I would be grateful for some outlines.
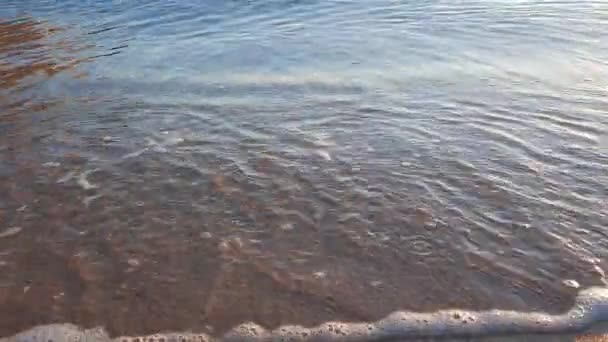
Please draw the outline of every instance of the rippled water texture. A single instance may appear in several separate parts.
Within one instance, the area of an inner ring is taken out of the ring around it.
[[[608,245],[608,3],[604,1],[413,0],[335,1],[298,0],[60,1],[3,0],[0,5],[0,336],[6,336],[40,323],[71,322],[85,327],[104,326],[112,336],[183,330],[220,334],[247,320],[271,329],[284,324],[315,325],[329,320],[374,321],[396,310],[431,311],[450,308],[561,312],[571,308],[578,287],[605,285]]]

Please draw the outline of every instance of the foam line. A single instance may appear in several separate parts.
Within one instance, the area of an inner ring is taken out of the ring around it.
[[[85,330],[71,324],[56,324],[36,327],[8,338],[1,338],[0,342],[225,342],[248,341],[258,342],[283,341],[325,341],[329,342],[388,341],[453,337],[479,337],[484,336],[581,334],[591,331],[597,333],[606,328],[604,323],[608,322],[608,288],[592,288],[580,291],[573,309],[561,315],[551,315],[544,313],[530,313],[496,310],[478,312],[455,310],[445,310],[429,313],[396,312],[377,322],[363,323],[351,323],[329,322],[310,328],[298,326],[283,326],[273,330],[267,330],[260,326],[252,323],[241,324],[223,336],[215,337],[206,334],[182,333],[161,333],[147,336],[110,338],[104,330],[100,328]]]

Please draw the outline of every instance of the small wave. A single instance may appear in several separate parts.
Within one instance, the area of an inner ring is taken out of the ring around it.
[[[517,335],[538,336],[533,340],[538,341],[545,337],[552,341],[557,341],[572,335],[592,332],[596,334],[608,332],[608,288],[590,288],[580,292],[575,305],[570,311],[561,315],[552,315],[536,312],[521,312],[497,310],[478,312],[455,310],[447,310],[430,313],[396,312],[377,322],[359,323],[329,322],[310,328],[295,325],[283,326],[273,330],[268,330],[254,323],[245,323],[234,328],[223,336],[214,336],[209,334],[186,332],[160,333],[144,336],[121,336],[113,339],[101,328],[83,329],[71,324],[58,324],[39,326],[13,336],[0,339],[0,342],[29,342],[44,341],[61,342],[80,341],[103,342],[163,342],[262,341],[378,341],[431,340],[437,338],[454,340],[462,337],[479,339],[484,337]]]

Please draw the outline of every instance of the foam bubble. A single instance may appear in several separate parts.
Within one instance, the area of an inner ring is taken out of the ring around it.
[[[144,148],[139,150],[138,150],[134,152],[126,154],[121,157],[123,159],[127,159],[137,157],[141,155],[149,150],[148,148]]]
[[[318,156],[322,158],[326,161],[331,161],[332,159],[332,158],[329,152],[325,150],[316,150],[315,153]]]
[[[202,232],[199,234],[200,238],[205,239],[210,239],[214,236],[209,232]]]
[[[88,170],[80,174],[78,180],[77,179],[77,184],[81,186],[84,190],[89,190],[98,188],[97,187],[97,186],[90,183],[87,178],[89,174],[99,171],[98,169],[94,169],[92,170]]]
[[[102,194],[98,194],[94,195],[88,196],[83,199],[83,203],[87,209],[88,208],[89,208],[91,203],[97,199],[101,198],[102,196]]]
[[[16,235],[22,231],[22,228],[20,227],[12,227],[0,232],[0,238],[4,238],[9,237]]]
[[[425,340],[449,337],[453,339],[477,337],[518,335],[522,334],[549,337],[544,341],[556,341],[558,333],[565,337],[576,334],[597,333],[608,333],[608,288],[591,288],[580,292],[575,305],[569,312],[559,315],[552,315],[536,312],[521,312],[497,310],[478,312],[455,310],[446,310],[428,313],[396,312],[377,322],[350,323],[329,322],[310,328],[299,326],[283,326],[273,330],[268,330],[254,323],[246,323],[234,328],[225,335],[216,337],[205,334],[184,333],[171,333],[134,337],[123,336],[112,339],[101,329],[85,330],[71,324],[56,324],[36,327],[8,338],[0,338],[0,342],[226,342],[249,341],[253,342],[272,341],[326,341],[331,342],[384,341]]]
[[[577,289],[581,286],[580,285],[576,280],[571,279],[567,279],[562,281],[562,284],[567,287]]]
[[[433,254],[436,252],[432,242],[428,241],[430,239],[421,235],[414,235],[410,236],[404,236],[400,239],[407,244],[407,251],[412,254],[418,256],[428,256]]]
[[[61,183],[65,183],[72,179],[76,174],[76,172],[75,171],[71,171],[56,181],[56,183],[61,184]]]
[[[102,140],[104,143],[108,143],[117,142],[121,140],[117,137],[109,136],[104,136],[102,139]]]

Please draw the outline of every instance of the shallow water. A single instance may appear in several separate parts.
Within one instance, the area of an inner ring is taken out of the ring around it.
[[[109,1],[3,1],[0,5],[0,230],[0,335],[6,336],[38,324],[70,322],[83,326],[104,326],[112,336],[194,329],[199,332],[222,333],[242,322],[253,321],[271,329],[284,324],[315,325],[329,320],[374,321],[396,310],[429,311],[448,308],[562,312],[572,307],[577,288],[605,284],[608,216],[608,3],[601,1],[395,1],[215,1]]]

